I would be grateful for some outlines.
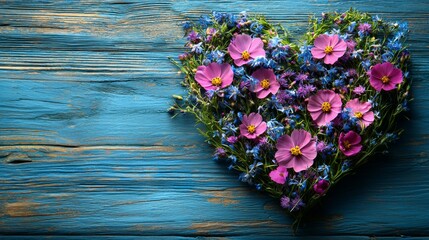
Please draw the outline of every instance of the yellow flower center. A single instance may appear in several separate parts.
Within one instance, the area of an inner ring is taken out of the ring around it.
[[[267,79],[263,79],[260,83],[261,87],[266,90],[267,89],[270,87],[270,81]]]
[[[321,106],[322,111],[326,113],[330,111],[331,109],[331,104],[328,102],[323,102]]]
[[[327,48],[326,46],[324,50],[325,54],[329,54],[328,55],[332,53],[333,52],[333,48],[331,46],[327,46]]]
[[[248,127],[247,125],[247,129],[250,134],[251,134],[255,133],[256,129],[257,128],[253,125],[249,125]]]
[[[387,84],[390,80],[388,76],[383,76],[381,79],[384,84]]]
[[[220,77],[216,77],[211,80],[212,85],[216,86],[220,86],[222,83],[222,79]]]
[[[301,153],[300,148],[299,146],[296,146],[292,148],[291,147],[290,151],[292,155],[297,156],[302,155],[302,151]]]
[[[246,61],[250,59],[250,55],[248,51],[246,50],[242,52],[242,59]]]
[[[356,118],[361,119],[363,116],[364,115],[360,112],[355,112],[354,115]]]
[[[344,148],[347,150],[351,148],[351,143],[350,145],[349,141],[345,140],[343,143]]]

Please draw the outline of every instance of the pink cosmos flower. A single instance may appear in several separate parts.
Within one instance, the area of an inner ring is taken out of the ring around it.
[[[317,155],[316,144],[316,140],[312,138],[310,133],[304,130],[300,130],[294,129],[290,137],[289,135],[284,135],[278,139],[277,146],[276,144],[277,150],[275,154],[275,158],[278,164],[287,168],[293,168],[295,172],[299,172],[308,169],[312,164]]]
[[[402,71],[389,62],[385,62],[381,64],[377,64],[371,68],[370,75],[370,83],[372,87],[378,91],[385,90],[385,91],[389,91],[395,89],[397,84],[401,83],[403,80]]]
[[[342,132],[339,137],[339,147],[343,154],[349,157],[357,154],[361,151],[362,147],[361,142],[361,136],[357,133],[353,131],[350,131],[347,133]]]
[[[199,66],[195,76],[195,80],[206,90],[215,90],[229,86],[233,80],[233,73],[232,69],[230,65],[226,63],[220,64],[214,62],[206,66]]]
[[[317,37],[314,42],[314,46],[311,50],[313,57],[317,59],[324,59],[324,64],[334,64],[338,59],[344,55],[347,49],[347,43],[338,37],[340,36],[336,35],[331,36],[323,34]]]
[[[374,114],[371,110],[371,103],[369,102],[363,102],[361,103],[358,98],[354,98],[346,103],[345,108],[349,108],[350,109],[350,113],[348,114],[352,117],[355,117],[359,119],[358,122],[362,127],[368,127],[374,120]]]
[[[320,90],[314,95],[310,97],[308,102],[307,109],[309,111],[312,118],[319,127],[325,125],[336,118],[339,113],[341,112],[342,104],[340,96],[331,90]]]
[[[266,131],[267,127],[267,123],[263,121],[262,116],[258,113],[251,113],[248,115],[243,115],[242,122],[242,123],[239,127],[241,136],[243,136],[249,139],[254,139]]]
[[[251,36],[244,34],[240,35],[237,35],[234,40],[230,43],[228,47],[228,51],[235,64],[238,66],[241,66],[249,62],[257,57],[265,57],[265,51],[263,48],[264,44],[260,38],[251,38]]]
[[[252,75],[252,77],[258,80],[258,82],[255,86],[251,86],[251,91],[256,93],[256,96],[261,99],[267,97],[270,93],[275,94],[277,93],[280,87],[279,83],[276,79],[276,77],[272,69],[266,69],[262,68],[255,71]]]
[[[283,166],[278,166],[277,169],[273,170],[269,173],[271,180],[279,184],[284,184],[288,175],[287,168]]]

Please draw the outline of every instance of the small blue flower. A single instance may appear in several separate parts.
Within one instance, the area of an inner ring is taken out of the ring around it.
[[[193,26],[193,24],[189,21],[184,21],[182,24],[183,29],[186,31],[192,28]]]
[[[191,52],[195,52],[197,54],[201,54],[203,50],[201,44],[202,46],[202,42],[200,42],[200,43],[192,45],[192,47]]]
[[[206,28],[211,25],[213,24],[213,23],[211,19],[208,15],[202,15],[199,19],[199,23],[202,28]]]
[[[252,33],[252,37],[258,36],[262,34],[263,26],[261,25],[257,22],[253,22],[250,26],[250,30]]]

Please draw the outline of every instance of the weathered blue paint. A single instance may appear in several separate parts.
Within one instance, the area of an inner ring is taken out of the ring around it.
[[[179,83],[181,77],[166,58],[180,53],[184,42],[179,23],[188,18],[193,19],[212,10],[236,12],[243,10],[267,15],[271,21],[281,23],[295,35],[295,41],[306,29],[308,16],[325,11],[342,10],[352,7],[378,14],[385,18],[408,21],[411,29],[410,41],[413,58],[414,100],[411,121],[404,122],[408,131],[387,156],[380,156],[354,176],[347,179],[324,200],[324,204],[299,233],[309,239],[358,239],[376,236],[387,239],[403,235],[419,238],[429,237],[429,159],[428,155],[429,141],[427,80],[429,61],[429,2],[425,1],[290,1],[180,1],[154,1],[27,1],[0,1],[0,234],[0,238],[20,239],[53,237],[70,239],[95,238],[175,237],[182,239],[207,236],[243,239],[253,238],[276,239],[280,236],[294,237],[289,227],[292,222],[281,210],[277,202],[237,181],[235,175],[211,160],[211,150],[195,129],[192,117],[182,116],[172,120],[166,112],[171,95],[184,92]]]

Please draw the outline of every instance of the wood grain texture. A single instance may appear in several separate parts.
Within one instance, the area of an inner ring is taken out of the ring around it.
[[[277,202],[237,181],[235,175],[211,160],[211,150],[195,129],[193,120],[189,115],[173,119],[166,113],[171,95],[184,93],[179,84],[181,77],[166,58],[181,53],[184,42],[179,23],[187,19],[195,19],[211,10],[237,12],[244,10],[267,15],[272,22],[281,23],[297,37],[306,31],[308,15],[335,10],[345,11],[352,6],[388,19],[408,21],[412,32],[409,41],[413,58],[412,72],[414,101],[412,105],[411,121],[404,122],[407,132],[387,155],[379,156],[357,174],[345,180],[324,200],[324,204],[300,232],[304,239],[364,239],[375,236],[381,239],[410,236],[417,240],[429,237],[429,166],[428,89],[429,61],[429,1],[314,1],[163,1],[72,1],[3,1],[0,6],[0,239],[62,238],[66,239],[99,238],[168,238],[189,239],[197,237],[215,237],[221,239],[277,239],[281,237],[295,238],[290,229],[291,220],[282,212]]]

